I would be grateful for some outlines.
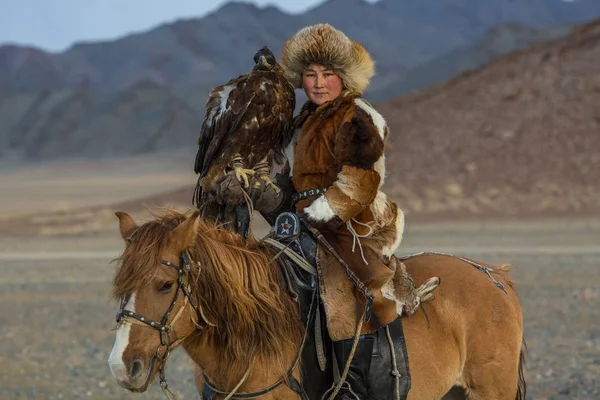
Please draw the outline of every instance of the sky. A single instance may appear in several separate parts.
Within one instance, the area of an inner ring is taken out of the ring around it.
[[[114,39],[129,33],[144,31],[160,24],[173,21],[179,18],[192,18],[201,17],[219,8],[230,0],[0,0],[0,45],[7,44],[30,45],[54,52],[65,50],[76,41],[93,41]],[[244,0],[261,6],[274,5],[289,13],[299,13],[316,6],[325,0]]]

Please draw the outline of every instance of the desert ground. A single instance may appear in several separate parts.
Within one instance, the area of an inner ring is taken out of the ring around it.
[[[110,299],[111,281],[116,264],[112,260],[118,257],[123,247],[113,212],[127,207],[139,218],[150,218],[137,201],[188,185],[195,179],[189,168],[189,157],[172,156],[159,159],[139,157],[116,161],[65,163],[0,169],[0,399],[164,399],[157,383],[146,394],[131,394],[118,386],[109,372],[107,361],[114,339],[114,320],[117,304]],[[524,311],[525,337],[528,347],[528,399],[600,399],[600,218],[575,219],[563,218],[536,220],[470,220],[435,222],[422,222],[408,214],[406,233],[398,254],[410,254],[421,251],[441,251],[495,263],[511,263]],[[191,363],[180,350],[169,361],[167,375],[170,386],[185,399],[196,399]],[[169,205],[183,209],[190,206],[179,201]],[[264,225],[257,225],[256,234],[264,233]]]

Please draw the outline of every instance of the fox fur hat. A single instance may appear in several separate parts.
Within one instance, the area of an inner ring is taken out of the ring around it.
[[[302,28],[285,43],[281,59],[281,63],[291,84],[297,88],[302,88],[302,72],[311,64],[319,64],[331,69],[341,77],[345,89],[362,94],[368,86],[370,79],[375,74],[374,62],[367,50],[360,44],[351,40],[342,32],[327,24],[319,24]]]

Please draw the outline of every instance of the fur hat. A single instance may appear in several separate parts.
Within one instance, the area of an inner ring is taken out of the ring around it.
[[[364,47],[348,38],[344,33],[327,24],[317,24],[300,30],[285,43],[281,59],[281,63],[291,84],[297,88],[302,88],[302,72],[311,64],[319,64],[331,69],[340,76],[346,89],[362,94],[368,86],[370,78],[374,75],[374,62],[370,55]]]

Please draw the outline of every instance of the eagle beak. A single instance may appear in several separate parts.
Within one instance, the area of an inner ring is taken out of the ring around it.
[[[260,55],[258,64],[264,67],[269,68],[272,66],[270,65],[265,56],[261,56]]]

